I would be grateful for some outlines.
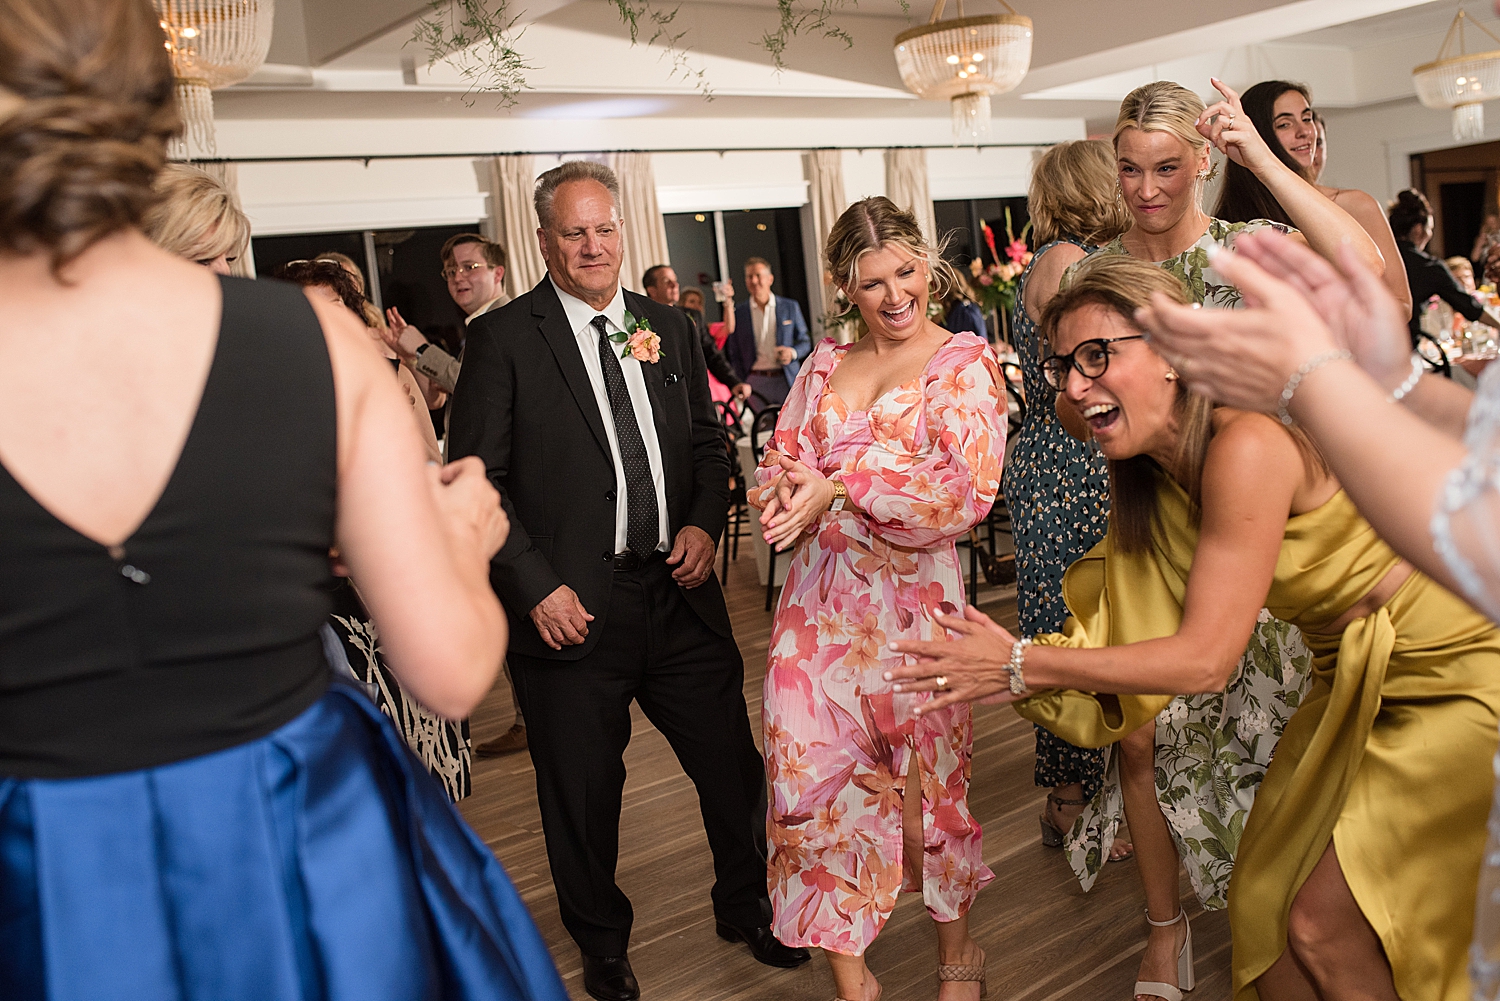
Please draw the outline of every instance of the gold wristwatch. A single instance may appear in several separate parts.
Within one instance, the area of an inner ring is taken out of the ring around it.
[[[831,479],[834,489],[834,497],[829,508],[830,513],[835,513],[839,512],[844,508],[847,497],[847,491],[846,487],[840,479]]]

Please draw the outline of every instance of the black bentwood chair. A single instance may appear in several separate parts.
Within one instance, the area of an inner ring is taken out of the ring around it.
[[[764,449],[762,435],[768,437],[775,429],[781,409],[779,405],[772,405],[760,410],[756,415],[750,430],[752,454],[758,464],[763,459]],[[768,567],[765,611],[772,611],[775,586],[777,550],[770,546],[768,556]]]
[[[730,559],[738,559],[739,539],[748,533],[749,514],[746,493],[748,485],[739,462],[738,441],[745,435],[735,406],[729,401],[715,401],[718,413],[727,433],[727,446],[731,464],[729,509],[722,541],[722,559],[721,582],[726,581]]]

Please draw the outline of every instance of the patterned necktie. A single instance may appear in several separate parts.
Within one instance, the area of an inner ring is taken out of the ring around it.
[[[634,408],[624,380],[622,367],[607,332],[607,318],[599,314],[591,322],[598,332],[598,353],[616,432],[616,438],[624,472],[627,504],[627,549],[644,557],[657,549],[660,540],[659,509],[647,453]]]

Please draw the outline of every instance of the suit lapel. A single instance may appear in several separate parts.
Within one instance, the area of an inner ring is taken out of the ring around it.
[[[575,400],[602,451],[607,457],[611,454],[597,399],[582,360],[574,332],[570,329],[565,312],[549,280],[545,276],[533,292],[533,315],[539,318],[539,329],[551,349]]]

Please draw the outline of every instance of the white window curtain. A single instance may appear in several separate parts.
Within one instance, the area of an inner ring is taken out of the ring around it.
[[[192,164],[220,182],[230,193],[236,207],[243,211],[239,190],[237,164],[228,162],[204,162]],[[252,248],[248,241],[246,246],[235,261],[230,266],[232,275],[255,279],[256,275]]]
[[[539,225],[533,200],[536,176],[532,155],[505,155],[488,158],[489,216],[489,238],[502,245],[506,251],[507,267],[503,282],[505,293],[512,299],[532,289],[546,274],[536,234]]]
[[[806,264],[810,314],[808,318],[815,340],[834,331],[825,330],[824,319],[833,300],[835,289],[825,282],[823,250],[832,226],[847,207],[843,174],[841,150],[814,150],[803,154],[804,176],[808,183],[808,200],[801,210],[803,241]]]
[[[927,241],[935,247],[938,238],[934,217],[933,204],[929,192],[927,154],[926,149],[892,148],[884,150],[886,187],[887,197],[899,207],[913,212]]]
[[[611,153],[608,163],[619,179],[622,220],[623,253],[620,281],[625,288],[644,294],[641,279],[646,269],[658,264],[669,264],[670,260],[664,222],[658,204],[651,154],[642,152]]]

